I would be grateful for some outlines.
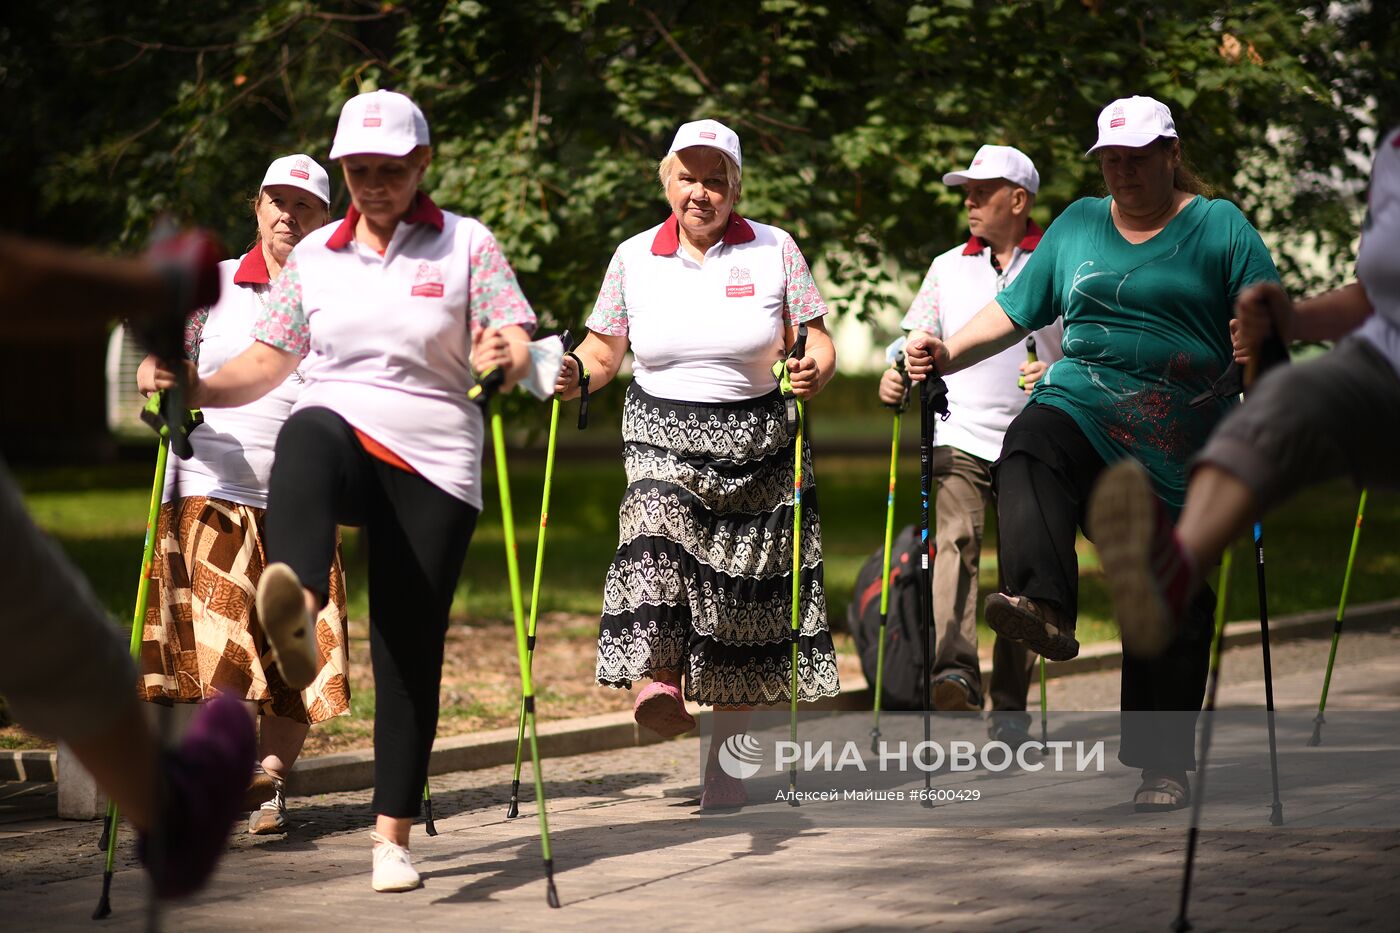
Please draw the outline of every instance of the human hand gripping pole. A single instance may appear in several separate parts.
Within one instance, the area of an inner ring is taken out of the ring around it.
[[[874,720],[870,735],[872,754],[878,754],[881,735],[879,724],[882,703],[884,650],[887,627],[890,583],[890,573],[899,441],[902,415],[910,401],[911,382],[905,364],[904,347],[908,338],[901,336],[886,349],[886,360],[900,376],[903,384],[903,396],[897,404],[887,406],[894,410],[890,460],[881,585],[880,618],[877,640],[877,663],[874,702]]]
[[[793,551],[790,630],[790,739],[795,745],[797,736],[797,724],[799,641],[801,621],[800,584],[801,558],[801,504],[803,477],[803,448],[804,404],[793,390],[790,373],[785,362],[790,359],[802,360],[805,356],[808,331],[806,323],[799,323],[792,347],[786,357],[776,362],[772,370],[783,398],[787,426],[794,439],[794,508],[792,544]],[[796,794],[797,776],[795,761],[789,771],[789,802],[792,807],[800,805]]]
[[[930,501],[932,486],[932,451],[937,420],[946,420],[949,413],[947,387],[935,363],[921,384],[921,435],[920,440],[921,490],[921,536],[920,601],[923,630],[921,639],[924,724],[924,740],[926,745],[932,741],[931,717],[932,709],[931,687],[933,646],[932,574],[934,558],[935,540],[930,534]],[[921,805],[929,809],[934,805],[931,798],[931,773],[925,769],[925,792]]]
[[[551,908],[558,908],[560,904],[553,876],[553,862],[548,830],[547,809],[540,761],[530,653],[528,649],[505,450],[504,430],[499,407],[490,403],[504,382],[504,371],[498,368],[484,373],[468,393],[468,398],[482,406],[489,415],[500,499],[505,547],[523,699],[522,703],[528,722],[533,771],[541,835],[541,845],[547,885],[547,902]]]

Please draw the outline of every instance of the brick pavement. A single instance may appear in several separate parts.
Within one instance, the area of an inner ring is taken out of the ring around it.
[[[1062,825],[1021,828],[821,825],[815,810],[754,807],[730,815],[697,815],[698,741],[690,740],[549,761],[545,764],[562,911],[546,908],[532,804],[516,822],[503,819],[508,767],[434,777],[438,837],[415,832],[412,850],[427,886],[406,895],[375,895],[368,887],[368,792],[293,799],[292,831],[284,838],[238,836],[209,890],[164,914],[168,930],[375,929],[611,929],[662,924],[669,930],[728,928],[755,930],[945,929],[950,930],[1166,930],[1175,913],[1187,813],[1142,815],[1129,825]],[[1203,830],[1191,917],[1197,930],[1273,930],[1396,929],[1400,907],[1400,830],[1269,827],[1263,800],[1256,820]],[[129,840],[122,848],[113,896],[115,916],[95,926],[89,918],[101,884],[96,824],[64,824],[41,818],[0,822],[0,923],[7,929],[138,929],[145,924],[142,875],[134,868]],[[1400,633],[1378,633],[1346,638],[1329,706],[1344,722],[1346,709],[1400,709]],[[1277,653],[1279,707],[1314,706],[1326,642],[1306,642]],[[1226,653],[1226,697],[1241,705],[1262,694],[1252,665],[1258,649]],[[1093,705],[1117,678],[1113,672],[1064,679],[1051,706]],[[1343,753],[1345,736],[1339,724],[1333,748]]]

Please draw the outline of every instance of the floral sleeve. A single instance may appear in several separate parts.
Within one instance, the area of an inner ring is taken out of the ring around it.
[[[494,236],[487,231],[473,249],[470,265],[469,312],[473,337],[483,329],[519,325],[532,334],[536,325],[536,316],[520,288],[514,272],[504,256]]]
[[[186,358],[198,363],[198,350],[203,328],[207,321],[210,313],[210,308],[206,306],[195,311],[186,319],[184,335],[184,350]]]
[[[628,334],[629,328],[625,294],[625,267],[619,254],[615,253],[609,265],[593,310],[584,324],[589,331],[611,336],[624,336]]]
[[[253,340],[305,357],[310,350],[309,329],[303,304],[303,289],[294,251],[283,267],[282,272],[270,290],[267,301],[259,318],[255,323],[252,334]]]
[[[938,278],[933,265],[931,265],[907,313],[901,322],[901,329],[907,331],[920,330],[940,339],[943,337],[940,310],[940,288]]]
[[[790,236],[785,238],[783,245],[783,258],[786,282],[785,299],[786,322],[791,326],[825,315],[828,309],[817,288],[814,279],[806,261],[794,240]]]

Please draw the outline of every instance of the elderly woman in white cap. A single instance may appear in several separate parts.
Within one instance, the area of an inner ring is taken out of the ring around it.
[[[313,678],[316,637],[310,618],[328,601],[337,524],[364,526],[367,541],[371,656],[376,688],[373,889],[398,892],[420,886],[408,849],[410,826],[419,809],[438,717],[438,698],[448,613],[481,505],[482,415],[467,398],[476,371],[501,370],[509,387],[529,370],[528,341],[536,319],[491,232],[478,221],[440,210],[419,187],[430,158],[428,125],[420,109],[405,95],[378,90],[350,99],[341,113],[330,157],[339,159],[352,202],[344,221],[307,236],[290,257],[246,352],[190,386],[191,403],[208,408],[242,404],[269,391],[299,367],[306,384],[278,439],[268,510],[268,567],[256,601],[285,679],[300,686]]]
[[[1094,482],[1107,465],[1129,457],[1143,464],[1167,509],[1180,511],[1188,463],[1231,404],[1230,391],[1213,389],[1231,362],[1231,320],[1236,296],[1250,284],[1279,278],[1260,236],[1231,202],[1203,197],[1203,187],[1186,168],[1171,113],[1164,104],[1144,96],[1110,102],[1099,115],[1096,153],[1110,196],[1073,202],[1052,224],[1020,276],[955,334],[912,341],[907,354],[916,379],[934,368],[943,375],[966,368],[1063,315],[1065,356],[1037,384],[1026,408],[1010,425],[995,469],[1004,592],[987,597],[985,614],[990,627],[1051,659],[1068,659],[1079,652],[1075,632],[1078,572],[1074,541]],[[1194,729],[1207,674],[1213,595],[1203,589],[1192,603],[1189,623],[1166,653],[1152,660],[1125,655],[1121,691],[1123,718],[1119,761],[1143,771],[1134,802],[1138,811],[1174,809],[1189,803],[1188,771],[1194,769]]]
[[[673,216],[619,245],[610,263],[583,341],[560,374],[557,391],[578,394],[580,362],[596,387],[613,378],[629,345],[636,362],[626,400],[622,435],[628,484],[619,512],[619,545],[606,579],[597,660],[598,682],[620,688],[650,678],[635,700],[636,722],[666,737],[694,728],[682,697],[727,711],[789,701],[794,441],[772,371],[804,322],[809,332],[805,354],[786,363],[795,395],[810,399],[834,373],[836,352],[821,320],[827,309],[803,256],[789,232],[739,216],[742,160],[738,136],[721,122],[702,120],[682,125],[658,171]],[[837,671],[825,614],[819,522],[810,464],[804,470],[798,698],[808,701],[838,692]],[[714,750],[743,720],[738,715],[718,717],[702,802],[704,808],[733,807],[746,802],[743,785],[715,767]]]
[[[226,692],[246,700],[260,715],[258,765],[245,805],[254,809],[247,827],[254,834],[281,832],[286,828],[284,781],[300,752],[310,726],[349,710],[344,587],[338,559],[331,575],[331,598],[317,618],[318,648],[314,682],[295,690],[278,674],[254,606],[255,591],[265,567],[265,508],[276,439],[302,388],[302,377],[293,371],[263,397],[239,407],[207,411],[204,424],[191,434],[192,459],[172,462],[161,513],[143,643],[141,693],[150,701],[192,703]],[[329,220],[329,179],[324,169],[306,154],[294,154],[272,161],[251,204],[257,232],[254,244],[242,257],[220,263],[220,300],[188,318],[185,339],[186,354],[202,374],[211,374],[250,345],[252,332],[295,245]],[[138,386],[145,392],[155,388],[156,359],[149,356],[138,370]]]

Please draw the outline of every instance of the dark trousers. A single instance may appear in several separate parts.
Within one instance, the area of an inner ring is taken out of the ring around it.
[[[328,409],[312,407],[293,413],[279,433],[269,491],[267,540],[268,560],[289,563],[304,585],[325,599],[337,525],[363,526],[367,545],[371,657],[376,693],[374,734],[375,768],[374,813],[399,818],[418,816],[438,717],[440,680],[449,610],[479,511],[419,476],[369,456],[343,418]]]
[[[1078,607],[1078,562],[1075,550],[1075,530],[1084,529],[1089,492],[1106,465],[1071,417],[1050,405],[1028,405],[1008,428],[1001,457],[993,469],[997,494],[1002,573],[1007,592],[1050,605],[1073,620]],[[1195,769],[1195,726],[1204,695],[1213,622],[1214,594],[1204,586],[1192,602],[1184,630],[1162,656],[1148,660],[1124,656],[1121,681],[1122,737],[1118,760],[1131,767],[1178,771]]]

